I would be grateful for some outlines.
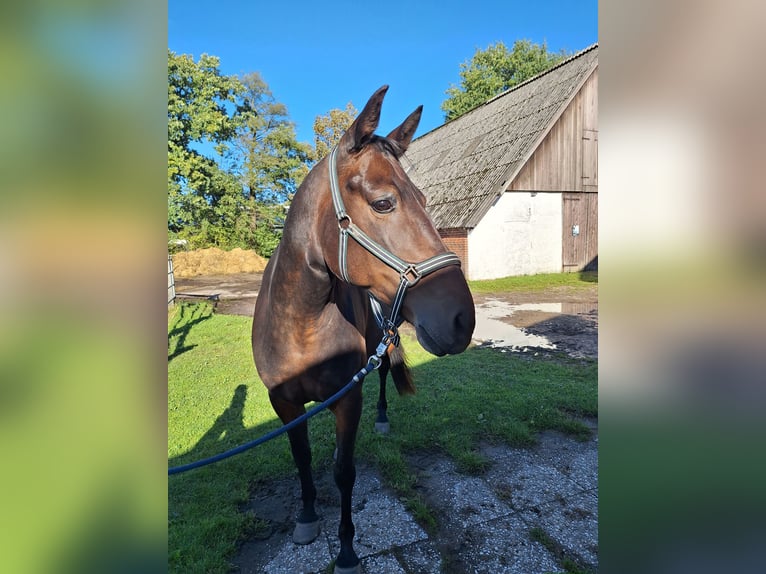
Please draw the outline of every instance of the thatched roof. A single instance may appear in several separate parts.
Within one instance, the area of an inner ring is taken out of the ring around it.
[[[429,132],[413,141],[403,162],[411,178],[427,197],[427,208],[437,228],[472,228],[476,226],[497,198],[507,188],[597,65],[598,49],[597,43],[552,68],[504,92],[464,115]]]

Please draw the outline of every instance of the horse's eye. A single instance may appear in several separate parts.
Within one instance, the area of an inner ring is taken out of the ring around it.
[[[388,213],[394,209],[394,204],[392,200],[388,199],[380,199],[372,202],[372,206],[375,211],[379,213]]]

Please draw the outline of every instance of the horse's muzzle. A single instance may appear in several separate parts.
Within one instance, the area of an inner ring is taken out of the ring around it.
[[[455,265],[438,271],[422,280],[408,292],[405,298],[402,314],[407,321],[414,325],[419,343],[429,352],[438,356],[461,353],[470,344],[475,325],[475,310],[472,296],[460,268]]]

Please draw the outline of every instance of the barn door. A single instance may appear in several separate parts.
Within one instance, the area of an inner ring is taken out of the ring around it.
[[[597,265],[597,218],[598,208],[597,203],[598,193],[563,193],[563,221],[562,262],[563,272],[579,271],[592,268]]]

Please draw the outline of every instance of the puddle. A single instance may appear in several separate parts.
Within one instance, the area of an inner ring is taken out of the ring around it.
[[[513,305],[501,300],[490,300],[476,306],[476,324],[473,337],[474,342],[498,348],[521,349],[531,347],[550,349],[557,349],[556,345],[546,337],[528,333],[524,330],[511,324],[505,320],[516,312],[521,311],[533,311],[562,314],[562,303],[528,303]]]

